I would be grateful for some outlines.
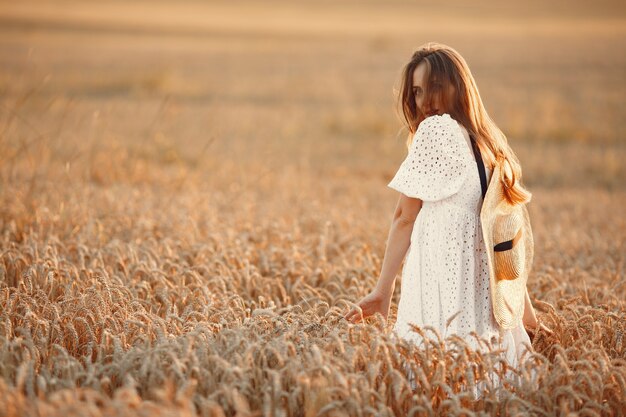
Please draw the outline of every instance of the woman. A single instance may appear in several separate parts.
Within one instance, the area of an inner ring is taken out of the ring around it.
[[[484,345],[477,344],[470,333],[475,331],[481,339],[493,342],[501,335],[507,359],[514,368],[531,342],[526,330],[549,329],[539,324],[527,292],[523,317],[518,327],[506,331],[500,328],[493,315],[489,282],[489,271],[479,217],[482,200],[480,179],[470,136],[474,138],[485,166],[488,182],[498,157],[509,163],[507,197],[512,202],[526,202],[531,195],[520,183],[521,167],[505,136],[489,117],[483,105],[474,79],[464,59],[451,47],[437,43],[428,43],[417,50],[403,69],[399,97],[404,120],[410,133],[408,142],[409,154],[388,186],[401,193],[394,213],[380,276],[375,289],[358,303],[358,308],[353,309],[343,317],[354,323],[378,312],[387,320],[397,272],[408,251],[403,273],[397,319],[393,329],[400,337],[417,342],[422,342],[421,336],[410,329],[409,323],[422,327],[431,326],[438,330],[443,339],[454,333],[464,338],[472,346],[479,349]]]

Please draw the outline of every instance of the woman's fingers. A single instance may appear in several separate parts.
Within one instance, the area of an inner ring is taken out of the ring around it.
[[[357,323],[362,320],[363,320],[363,313],[361,309],[360,308],[353,311],[352,320],[350,320],[354,323]]]
[[[353,323],[355,323],[364,320],[365,317],[369,317],[376,309],[376,307],[373,302],[372,295],[370,294],[362,299],[356,304],[354,304],[350,311],[344,316],[345,319]]]
[[[350,321],[353,314],[353,310],[351,309],[348,313],[344,315],[344,319],[348,321]]]
[[[553,332],[552,330],[548,328],[545,324],[541,323],[540,322],[539,326],[541,329],[550,334],[554,333]]]
[[[362,310],[361,308],[352,308],[344,317],[345,319],[353,323],[357,322],[361,320],[363,315]]]
[[[535,327],[531,329],[529,329],[528,333],[532,343],[540,330],[548,334],[552,335],[554,332],[544,324],[541,322],[539,322],[538,326]]]
[[[353,317],[353,311],[355,310],[350,310],[345,316],[344,314],[344,319],[348,321],[351,321],[352,315]]]

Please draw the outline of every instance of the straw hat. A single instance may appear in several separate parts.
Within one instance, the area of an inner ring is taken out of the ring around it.
[[[498,162],[494,168],[481,209],[480,216],[484,241],[486,245],[489,267],[491,293],[493,309],[496,320],[503,329],[510,329],[516,327],[524,312],[526,284],[532,266],[534,251],[534,245],[529,215],[525,204],[511,205],[504,197],[503,185],[500,180],[502,167]]]

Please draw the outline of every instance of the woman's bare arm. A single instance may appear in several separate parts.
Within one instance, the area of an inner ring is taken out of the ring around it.
[[[351,309],[344,317],[348,321],[355,323],[376,313],[381,313],[385,320],[388,316],[392,297],[395,286],[396,275],[410,245],[410,239],[416,217],[422,206],[423,201],[401,194],[396,207],[389,233],[383,263],[378,281],[375,288],[367,295],[361,299],[356,307]]]
[[[401,193],[393,216],[393,217],[387,241],[385,253],[381,270],[376,289],[387,296],[391,297],[395,287],[396,276],[410,246],[410,238],[415,220],[422,206],[422,200],[409,197]]]

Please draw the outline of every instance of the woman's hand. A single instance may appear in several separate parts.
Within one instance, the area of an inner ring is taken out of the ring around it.
[[[554,332],[544,324],[542,322],[538,321],[537,321],[535,326],[525,326],[525,328],[532,342],[535,338],[539,330],[547,334],[552,335]]]
[[[376,288],[357,303],[358,308],[352,308],[343,318],[353,323],[357,323],[365,318],[374,315],[377,311],[383,316],[386,322],[389,313],[391,300],[393,292],[390,294],[385,293]]]
[[[384,257],[379,277],[373,291],[358,302],[343,318],[353,323],[358,322],[379,312],[386,322],[389,313],[391,300],[394,291],[397,273],[411,244],[411,236],[417,215],[423,203],[420,199],[412,198],[400,193],[399,199],[393,215]]]
[[[528,289],[526,289],[525,300],[525,307],[523,317],[522,319],[523,325],[531,340],[532,343],[536,335],[540,330],[545,333],[550,335],[554,332],[537,319],[537,317],[528,294]]]

